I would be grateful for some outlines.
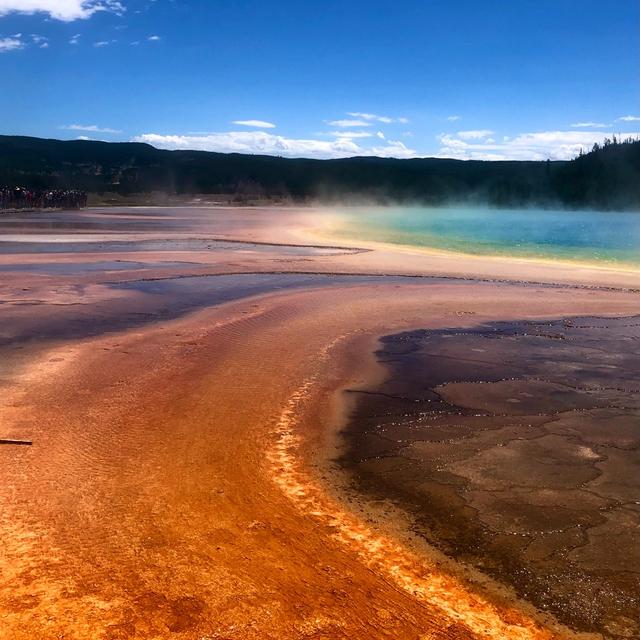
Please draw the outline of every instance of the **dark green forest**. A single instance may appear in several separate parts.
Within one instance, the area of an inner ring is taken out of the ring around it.
[[[30,137],[0,136],[0,185],[21,186],[32,189],[79,189],[92,193],[129,195],[156,192],[179,195],[196,194],[243,194],[256,197],[288,198],[294,201],[364,199],[377,202],[409,202],[436,205],[471,201],[498,207],[538,206],[616,210],[640,210],[640,142],[611,140],[570,161],[467,161],[433,158],[399,160],[373,157],[358,157],[335,160],[290,159],[281,157],[189,151],[165,151],[140,143],[109,143],[94,141],[63,141]]]

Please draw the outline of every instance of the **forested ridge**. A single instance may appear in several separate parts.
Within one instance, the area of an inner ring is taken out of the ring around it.
[[[610,140],[571,161],[467,161],[436,158],[400,159],[365,157],[331,160],[292,159],[272,156],[160,150],[144,143],[110,143],[94,141],[69,141],[13,136],[0,136],[0,185],[20,186],[32,189],[76,189],[94,193],[114,193],[124,195],[157,192],[172,194],[242,194],[261,197],[285,197],[295,201],[361,199],[383,202],[411,202],[436,205],[470,201],[496,206],[561,206],[573,208],[640,210],[640,142]]]

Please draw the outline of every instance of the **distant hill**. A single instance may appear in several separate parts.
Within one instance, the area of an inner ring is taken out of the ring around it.
[[[606,141],[603,147],[596,145],[592,151],[567,163],[554,175],[551,186],[553,195],[558,201],[571,208],[589,207],[603,209],[640,210],[640,141],[631,141],[619,142],[615,139]]]
[[[613,142],[571,161],[466,161],[432,158],[402,160],[366,157],[332,160],[291,159],[258,155],[228,154],[194,151],[165,151],[140,143],[109,143],[93,141],[64,141],[28,137],[0,136],[0,185],[17,185],[33,188],[73,188],[95,193],[114,193],[124,195],[157,192],[172,194],[245,194],[249,196],[286,197],[301,201],[316,200],[367,199],[382,202],[415,202],[437,205],[456,202],[472,201],[497,206],[556,206],[640,210],[640,142]]]

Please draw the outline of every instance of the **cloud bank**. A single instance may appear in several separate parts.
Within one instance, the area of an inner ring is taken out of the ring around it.
[[[351,137],[342,136],[333,140],[299,139],[276,135],[262,131],[233,131],[229,132],[210,133],[206,135],[170,135],[147,133],[134,137],[133,141],[148,143],[159,148],[175,150],[200,150],[226,153],[230,152],[291,157],[302,157],[323,159],[359,156],[373,156],[406,158],[415,157],[416,152],[399,141],[387,141],[383,144],[370,147],[361,146]]]
[[[583,150],[588,152],[595,143],[602,144],[605,138],[612,138],[614,132],[590,131],[550,131],[522,133],[512,137],[504,136],[500,142],[489,137],[493,132],[485,130],[473,132],[459,132],[455,135],[442,133],[437,137],[441,145],[437,155],[441,157],[464,159],[487,160],[567,160],[575,157]],[[623,132],[616,135],[623,139],[630,137],[638,137],[639,132]],[[481,133],[485,136],[475,135]]]

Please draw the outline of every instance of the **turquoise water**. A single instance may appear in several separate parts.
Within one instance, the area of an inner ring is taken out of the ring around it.
[[[475,254],[566,260],[614,266],[640,266],[640,213],[626,212],[562,211],[530,209],[524,210],[500,210],[481,208],[441,208],[392,207],[388,208],[362,208],[339,211],[339,222],[334,231],[338,235],[349,238],[440,249]]]

